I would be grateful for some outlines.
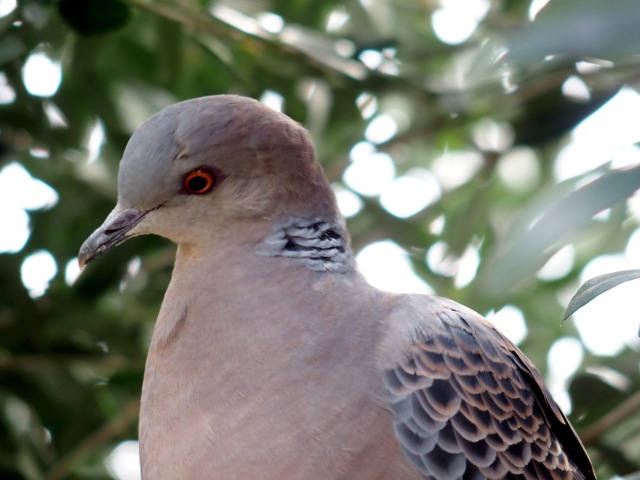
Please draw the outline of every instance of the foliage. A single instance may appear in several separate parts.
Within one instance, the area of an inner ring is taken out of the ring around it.
[[[640,278],[640,270],[624,270],[598,276],[591,279],[583,284],[571,300],[563,316],[563,321],[592,300],[614,287],[628,281]]]
[[[605,0],[553,0],[532,24],[527,19],[528,3],[514,0],[494,0],[469,39],[457,45],[442,44],[431,25],[437,3],[404,0],[360,1],[315,1],[249,0],[234,2],[123,0],[22,0],[14,12],[0,19],[0,92],[13,91],[16,97],[0,104],[0,167],[14,160],[55,189],[60,199],[53,208],[29,212],[31,233],[27,244],[17,252],[0,254],[0,478],[9,479],[111,478],[103,461],[119,442],[136,437],[137,406],[147,344],[172,265],[174,248],[159,238],[133,239],[95,262],[73,283],[65,281],[64,267],[115,204],[117,162],[132,131],[146,118],[170,103],[202,95],[236,93],[259,98],[268,90],[282,95],[285,112],[309,128],[328,177],[339,185],[353,145],[363,140],[368,125],[381,113],[393,118],[399,130],[376,147],[391,156],[399,176],[418,166],[432,172],[442,167],[443,151],[464,151],[480,162],[462,161],[462,169],[473,173],[464,183],[444,187],[438,200],[409,218],[399,219],[384,209],[376,197],[361,197],[365,207],[348,221],[356,251],[378,239],[392,238],[411,253],[415,270],[440,294],[449,296],[483,313],[511,304],[524,311],[530,333],[521,347],[545,373],[548,348],[561,336],[579,337],[570,321],[561,330],[562,305],[557,292],[576,291],[580,271],[593,256],[621,250],[638,223],[627,213],[625,199],[638,189],[638,167],[618,171],[607,166],[559,183],[553,178],[555,160],[571,129],[625,86],[636,87],[639,4],[633,0],[617,0],[615,9]],[[572,421],[585,441],[601,478],[640,470],[640,426],[638,353],[629,348],[613,358],[586,356],[569,389],[573,404]],[[52,97],[30,94],[23,81],[23,67],[33,52],[43,53],[62,64],[62,83]],[[41,249],[52,253],[60,270],[43,296],[31,296],[22,282],[20,268],[25,258]],[[571,272],[554,281],[541,281],[534,274],[561,246],[573,242],[577,253]],[[534,157],[534,168],[521,189],[511,187],[499,170],[507,155],[523,149]],[[454,269],[469,246],[478,250],[481,264],[473,283],[457,289]],[[436,241],[446,246],[444,259],[452,271],[434,271],[423,255]],[[563,94],[562,85],[575,76],[591,91],[584,99]],[[102,128],[106,139],[96,160],[91,137]],[[487,132],[497,127],[507,142],[493,142]],[[610,208],[605,220],[593,221],[594,214]],[[575,69],[579,60],[588,60],[591,70]]]

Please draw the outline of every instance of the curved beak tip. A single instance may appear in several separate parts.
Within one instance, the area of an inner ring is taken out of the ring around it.
[[[148,212],[132,208],[124,210],[115,209],[107,218],[101,226],[93,232],[81,246],[78,255],[78,264],[81,271],[86,264],[95,259],[113,247],[118,245],[134,235],[132,231],[142,220]]]
[[[82,245],[79,251],[77,259],[79,268],[82,271],[87,264],[96,258],[102,253],[108,249],[109,245],[109,238],[104,235],[103,225],[93,233],[91,235]],[[101,240],[106,243],[103,243],[95,240]],[[113,246],[115,246],[114,242]]]
[[[78,266],[81,272],[83,270],[87,263],[91,260],[85,251],[84,253],[82,247],[77,258]]]

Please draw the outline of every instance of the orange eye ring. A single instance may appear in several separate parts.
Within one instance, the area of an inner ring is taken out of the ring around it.
[[[216,175],[211,171],[204,168],[199,168],[189,172],[184,175],[182,185],[184,193],[200,195],[205,194],[212,190],[216,183]]]

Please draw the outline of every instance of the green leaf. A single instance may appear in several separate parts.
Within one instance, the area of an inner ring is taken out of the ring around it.
[[[68,25],[82,35],[92,35],[105,33],[120,28],[129,20],[130,14],[129,8],[119,0],[61,0],[58,4],[58,10]]]
[[[627,270],[609,273],[592,278],[583,284],[571,300],[562,318],[563,322],[575,312],[598,296],[614,287],[628,281],[640,278],[640,268],[633,270]]]
[[[605,59],[614,61],[631,58],[638,52],[635,48],[640,40],[640,31],[637,27],[637,19],[640,12],[640,4],[635,0],[616,0],[615,8],[611,8],[611,3],[600,0],[564,0],[557,2],[550,2],[540,13],[532,23],[508,35],[508,45],[509,51],[506,58],[515,65],[526,66],[540,62],[549,55],[561,55],[560,63],[569,63],[583,57]]]
[[[532,226],[512,232],[496,250],[485,271],[487,293],[496,295],[506,291],[532,276],[561,246],[565,244],[598,213],[628,198],[640,188],[640,166],[609,171],[593,181],[543,207],[542,214],[537,221],[530,222],[532,212],[527,212],[526,222],[514,222],[514,224],[528,223]]]

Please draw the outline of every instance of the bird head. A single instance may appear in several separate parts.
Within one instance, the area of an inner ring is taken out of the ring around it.
[[[82,245],[78,259],[81,266],[131,237],[147,234],[161,235],[181,245],[211,242],[234,231],[232,226],[241,223],[266,224],[281,216],[312,214],[332,219],[337,213],[335,199],[318,163],[308,132],[289,118],[252,99],[229,95],[220,95],[193,99],[167,107],[146,121],[132,136],[124,152],[119,171],[117,205],[104,222]]]

